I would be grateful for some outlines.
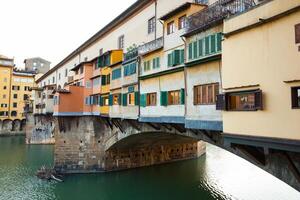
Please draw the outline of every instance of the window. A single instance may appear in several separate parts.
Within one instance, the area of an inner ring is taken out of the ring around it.
[[[151,69],[150,62],[151,61],[145,61],[144,64],[144,70],[145,72],[150,70]]]
[[[263,106],[262,91],[260,90],[254,90],[250,91],[245,91],[235,92],[231,93],[221,94],[217,96],[216,106],[217,110],[241,111],[252,111],[263,110]]]
[[[135,105],[135,93],[128,93],[128,105],[132,105],[131,106]]]
[[[161,68],[160,67],[160,58],[158,57],[156,58],[154,58],[152,62],[153,62],[153,69]]]
[[[171,67],[183,64],[184,62],[184,49],[179,50],[178,48],[178,50],[174,50],[173,52],[168,54],[168,59],[167,57],[168,61],[168,67]]]
[[[114,69],[112,72],[112,80],[115,80],[121,78],[121,68],[117,68],[119,69]]]
[[[296,44],[300,43],[300,24],[296,24],[298,25],[295,25],[295,40]]]
[[[213,83],[215,84],[210,84],[195,86],[194,89],[194,105],[198,105],[215,104],[216,102],[216,97],[219,93],[219,84],[217,83]]]
[[[0,116],[8,116],[8,112],[6,111],[1,111],[0,114]]]
[[[109,97],[108,96],[104,96],[103,98],[102,96],[102,106],[109,106]]]
[[[121,101],[120,103],[121,97],[121,95],[119,94],[114,94],[113,97],[113,103],[112,101],[113,105],[120,105]]]
[[[128,76],[132,75],[136,73],[136,69],[137,63],[134,62],[134,63],[129,64],[124,66],[124,76]]]
[[[52,78],[52,82],[54,85],[55,81],[55,77]]]
[[[82,65],[80,68],[80,74],[83,74],[84,69]]]
[[[101,79],[102,78],[98,77],[94,79],[93,80],[93,87],[99,86],[100,85],[100,81]]]
[[[208,0],[195,0],[195,3],[202,4],[208,4]]]
[[[124,35],[123,35],[119,37],[118,40],[118,47],[119,49],[123,49],[124,47]]]
[[[91,81],[86,81],[86,88],[89,88],[87,89],[91,88]]]
[[[17,115],[17,111],[12,111],[11,114],[12,117],[16,117]]]
[[[181,17],[180,17],[178,21],[178,25],[179,29],[180,30],[186,27],[186,15],[185,15]]]
[[[24,93],[23,98],[24,101],[29,100],[29,95],[25,94]]]
[[[20,86],[12,86],[12,90],[16,90],[16,91],[20,90]]]
[[[37,63],[35,62],[34,61],[33,66],[37,66]]]
[[[179,105],[180,103],[180,90],[175,90],[177,91],[169,91],[168,94],[168,105]]]
[[[61,73],[59,73],[59,80],[61,80]]]
[[[4,85],[3,90],[6,90],[7,88],[7,86],[5,86]]]
[[[292,108],[295,109],[297,108],[298,110],[300,107],[300,87],[293,87],[292,90]]]
[[[102,47],[99,51],[99,56],[103,55],[103,49]]]
[[[69,76],[68,75],[68,69],[65,69],[65,77]]]
[[[167,26],[167,35],[169,35],[175,32],[175,25],[173,20],[172,22],[168,23]]]
[[[101,80],[101,85],[106,86],[104,85],[109,85],[110,83],[110,74],[106,75],[102,75]]]
[[[18,95],[17,94],[13,94],[13,98],[16,99],[18,98]]]
[[[5,99],[6,99],[6,94],[3,94],[2,98]]]
[[[156,106],[157,102],[157,93],[151,93],[147,94],[147,106]]]
[[[156,21],[154,16],[153,18],[149,19],[148,22],[148,34],[150,34],[154,32],[155,32],[156,26]]]
[[[24,86],[24,91],[30,91],[30,87],[28,86]]]
[[[7,108],[9,106],[6,104],[1,104],[1,108]]]
[[[17,103],[14,102],[13,104],[13,108],[17,108]]]

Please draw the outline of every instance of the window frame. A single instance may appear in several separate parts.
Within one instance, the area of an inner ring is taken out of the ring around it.
[[[125,35],[124,34],[118,37],[118,49],[124,49],[124,45],[125,41],[124,43],[125,39]]]
[[[175,31],[175,21],[174,20],[168,23],[167,24],[167,35],[170,35],[174,33]]]
[[[131,92],[127,94],[127,106],[135,106],[135,92]]]
[[[168,100],[167,98],[168,102],[168,106],[177,105],[181,105],[181,99],[180,101],[181,95],[181,90],[171,90],[173,91],[168,91]],[[174,94],[173,98],[172,95],[172,94]],[[177,96],[177,101],[176,99]],[[176,94],[178,95],[175,95]]]
[[[195,85],[193,89],[194,103],[194,105],[216,105],[217,95],[220,94],[220,83],[216,82],[213,83],[203,84],[199,85]],[[211,86],[212,86],[212,93],[211,97],[213,98],[212,101],[209,101],[209,96],[210,98],[208,87]],[[203,99],[204,97],[202,96],[204,87],[206,87],[205,89],[206,97],[205,95],[206,100],[204,102]],[[198,93],[200,90],[200,96]],[[219,92],[216,92],[216,88],[217,90]],[[197,99],[196,97],[197,95]],[[198,89],[199,88],[201,89]]]
[[[157,93],[155,92],[151,93],[147,93],[146,100],[146,104],[147,108],[149,106],[156,106],[157,104]],[[154,100],[154,102],[151,101]],[[155,98],[150,98],[153,97]]]
[[[178,18],[178,30],[180,30],[186,28],[187,22],[187,17],[188,16],[184,15]]]
[[[300,96],[296,97],[298,96],[296,96],[299,90],[299,94],[298,95],[300,95],[300,86],[294,86],[296,87],[291,87],[291,105],[292,109],[300,109],[300,104],[299,102],[299,105],[296,105],[297,100],[298,101],[300,102],[298,99],[298,98],[300,99],[300,97]]]
[[[156,30],[156,19],[154,15],[153,17],[148,20],[148,25],[147,30],[148,28],[147,32],[148,30],[148,34],[151,34],[155,32]]]

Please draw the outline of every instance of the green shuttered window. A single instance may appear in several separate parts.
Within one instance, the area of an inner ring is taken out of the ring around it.
[[[188,58],[189,60],[200,59],[203,57],[206,57],[221,52],[222,48],[221,44],[222,40],[222,33],[216,33],[197,40],[190,43],[189,42],[188,49]]]
[[[127,106],[127,94],[128,93],[122,95],[122,104],[123,106]]]
[[[112,72],[112,80],[115,80],[121,78],[121,68],[117,68],[119,69],[114,69]]]
[[[168,54],[168,67],[171,67],[183,64],[184,62],[184,49],[180,49],[182,50],[174,50],[172,53]]]
[[[124,66],[124,76],[128,76],[132,75],[136,73],[136,69],[137,63],[135,62],[133,63],[131,63]]]
[[[164,91],[161,91],[160,96],[160,100],[161,106],[167,106],[168,104],[168,92]]]
[[[147,99],[147,94],[141,94],[140,97],[140,106],[142,107],[146,107]]]

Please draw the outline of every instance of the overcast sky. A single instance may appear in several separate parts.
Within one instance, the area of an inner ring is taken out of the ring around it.
[[[0,0],[0,18],[1,22],[0,35],[0,54],[15,58],[16,67],[24,67],[23,62],[25,58],[36,57],[41,57],[51,62],[51,68],[70,53],[118,15],[137,0],[46,0]]]

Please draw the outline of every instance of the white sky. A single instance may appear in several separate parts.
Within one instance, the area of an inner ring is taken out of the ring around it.
[[[24,67],[23,60],[31,57],[41,57],[51,62],[51,68],[59,62],[108,23],[137,0],[0,0],[0,54],[10,57],[15,57],[15,62],[17,67]]]

